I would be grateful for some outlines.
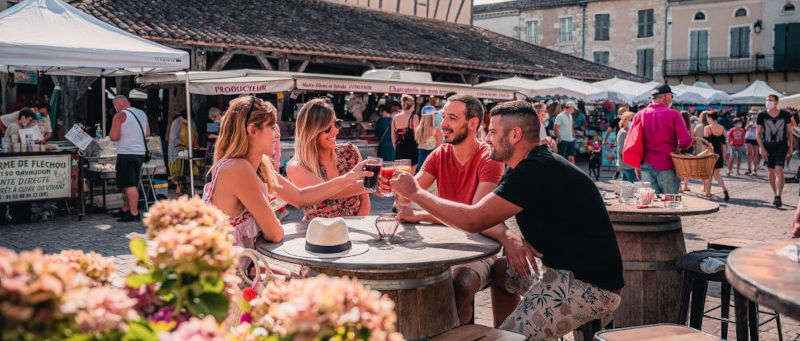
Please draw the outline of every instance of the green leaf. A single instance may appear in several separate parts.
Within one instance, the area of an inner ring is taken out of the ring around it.
[[[89,341],[94,339],[92,335],[90,334],[75,334],[66,339],[66,341]]]
[[[177,282],[178,282],[177,279],[168,279],[164,281],[163,281],[157,292],[158,295],[165,295],[169,294],[174,287]]]
[[[142,286],[142,285],[146,285],[151,284],[156,282],[152,275],[152,273],[140,274],[135,273],[131,273],[126,279],[126,285],[132,288],[138,288]]]
[[[204,292],[221,293],[224,288],[224,281],[220,278],[207,278],[209,279],[200,278],[199,282]]]
[[[144,240],[136,238],[131,240],[129,245],[132,253],[136,259],[143,262],[149,260],[147,256],[146,248],[146,244]]]
[[[208,293],[208,292],[200,295],[189,300],[189,305],[197,314],[204,315],[213,315],[217,321],[220,322],[224,321],[227,316],[229,302],[228,298],[221,294],[217,293]]]
[[[156,333],[147,326],[137,322],[128,323],[128,332],[123,336],[122,341],[157,341],[157,337]]]

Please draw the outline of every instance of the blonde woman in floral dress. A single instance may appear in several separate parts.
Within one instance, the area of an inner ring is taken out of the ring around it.
[[[342,120],[337,118],[333,109],[325,99],[318,98],[305,103],[298,113],[295,137],[295,153],[293,158],[286,166],[287,177],[296,185],[301,188],[317,185],[351,170],[362,158],[357,147],[349,143],[336,145],[336,137],[342,125]],[[308,220],[318,217],[364,216],[369,215],[370,201],[369,196],[360,185],[353,184],[320,203],[303,207],[305,214],[304,219]]]

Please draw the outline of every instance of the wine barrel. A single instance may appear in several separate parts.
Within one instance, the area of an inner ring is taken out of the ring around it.
[[[451,276],[450,268],[432,268],[389,273],[383,272],[348,272],[331,269],[317,268],[312,267],[313,270],[332,276],[343,276],[356,277],[361,284],[388,295],[395,303],[395,311],[398,317],[397,330],[402,333],[406,340],[426,340],[458,326],[458,319]]]
[[[675,260],[687,252],[679,216],[639,215],[611,215],[623,263],[625,286],[621,292],[621,302],[619,308],[614,313],[615,326],[622,327],[636,326],[677,321],[680,303],[682,276],[675,266]]]

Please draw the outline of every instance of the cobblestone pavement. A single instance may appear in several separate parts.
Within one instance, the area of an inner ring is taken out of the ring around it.
[[[725,237],[731,237],[764,241],[788,238],[791,226],[791,219],[798,200],[798,184],[787,184],[783,197],[785,205],[780,210],[771,206],[772,194],[765,176],[765,168],[759,177],[737,176],[723,177],[732,199],[728,203],[721,201],[722,189],[715,183],[714,188],[715,199],[720,203],[720,212],[710,215],[683,218],[683,228],[688,251],[703,249],[709,240]],[[65,249],[78,249],[97,252],[114,258],[118,269],[115,282],[119,283],[125,274],[131,270],[136,261],[128,253],[128,243],[131,238],[143,237],[145,229],[141,223],[118,223],[107,214],[92,214],[79,221],[74,217],[60,217],[48,222],[40,221],[22,225],[0,225],[0,246],[18,250],[40,248],[49,254]],[[484,290],[476,297],[476,324],[492,325],[491,304],[488,290]],[[800,341],[800,323],[785,317],[782,321],[784,339]],[[773,321],[760,327],[761,340],[777,340],[777,329]],[[391,199],[372,198],[373,213],[390,211]],[[715,335],[720,335],[720,324],[710,319],[705,319],[702,330]],[[718,304],[720,293],[719,286],[710,286],[707,308]],[[600,188],[613,190],[613,182],[608,179],[614,174],[602,171],[603,178],[597,182]],[[291,209],[286,221],[298,221],[302,215],[298,209]],[[690,195],[699,195],[701,188],[700,182],[692,182]],[[731,324],[728,339],[735,339],[735,329]],[[295,267],[285,264],[280,264],[291,269]]]

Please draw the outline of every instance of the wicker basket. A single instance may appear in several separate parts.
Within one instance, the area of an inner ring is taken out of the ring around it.
[[[701,180],[710,179],[712,173],[716,162],[719,157],[714,151],[713,146],[705,139],[696,137],[692,139],[701,141],[708,151],[709,152],[704,155],[681,154],[679,147],[675,151],[670,154],[678,178],[685,178]]]

